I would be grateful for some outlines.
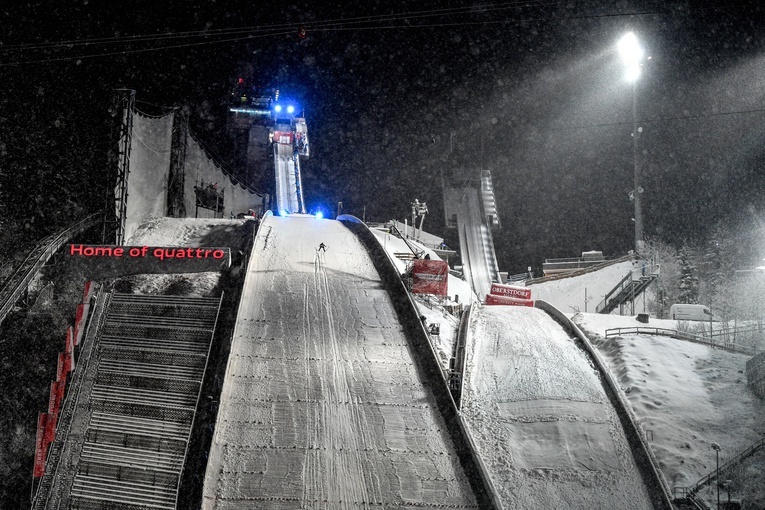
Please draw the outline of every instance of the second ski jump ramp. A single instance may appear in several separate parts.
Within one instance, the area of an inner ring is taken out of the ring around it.
[[[454,189],[449,187],[445,192],[450,208],[456,214],[461,258],[463,262],[464,277],[481,301],[488,294],[492,283],[500,281],[498,267],[491,234],[491,230],[481,210],[481,202],[478,191],[471,187]]]
[[[603,378],[581,347],[555,320],[538,308],[493,306],[480,308],[473,318],[467,348],[466,371],[463,383],[462,408],[484,461],[505,508],[541,509],[556,508],[585,509],[596,508],[643,509],[664,508],[661,497],[648,489],[641,474],[642,463],[633,457],[628,431],[624,430],[618,411],[609,399]]]
[[[259,229],[247,271],[204,484],[203,509],[306,508],[347,509],[366,508],[479,508],[436,404],[432,391],[421,379],[401,324],[370,257],[354,234],[339,222],[298,215],[287,217],[267,217]],[[326,252],[318,249],[322,242],[327,246]]]

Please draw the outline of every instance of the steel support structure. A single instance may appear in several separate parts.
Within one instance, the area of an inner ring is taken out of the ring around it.
[[[168,207],[167,215],[171,217],[187,217],[184,202],[185,168],[187,150],[188,130],[188,111],[185,109],[180,109],[178,114],[174,117],[173,124],[173,137],[171,147],[171,158],[167,199]]]
[[[110,112],[115,119],[108,157],[108,171],[110,176],[106,188],[105,218],[103,234],[104,242],[107,243],[107,237],[114,230],[114,243],[121,246],[124,242],[125,224],[128,195],[128,183],[129,165],[132,141],[133,120],[135,101],[135,90],[119,89],[115,91]]]

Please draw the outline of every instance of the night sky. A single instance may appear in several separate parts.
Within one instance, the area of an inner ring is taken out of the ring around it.
[[[414,198],[429,204],[425,228],[453,243],[453,234],[444,229],[441,175],[477,175],[482,168],[492,171],[502,229],[493,233],[500,269],[515,273],[541,264],[544,258],[574,256],[593,248],[615,257],[632,248],[634,238],[633,205],[627,196],[633,186],[632,87],[624,81],[615,43],[626,31],[634,30],[650,57],[636,86],[640,138],[645,234],[674,243],[698,241],[720,220],[759,257],[765,256],[762,225],[765,218],[765,10],[756,2],[728,6],[711,2],[423,2],[369,1],[326,8],[319,3],[207,2],[131,2],[117,6],[83,0],[76,2],[29,2],[0,10],[0,176],[4,215],[17,217],[30,237],[67,224],[72,215],[100,209],[110,121],[109,104],[114,88],[134,88],[140,109],[151,112],[162,106],[184,105],[190,108],[192,129],[226,161],[235,161],[225,126],[229,94],[236,77],[245,76],[302,104],[312,143],[311,159],[302,167],[307,206],[333,211],[340,200],[347,211],[370,220],[407,219]]]

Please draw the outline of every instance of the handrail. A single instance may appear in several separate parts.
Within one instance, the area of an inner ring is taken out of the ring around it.
[[[691,498],[705,485],[718,477],[720,473],[724,472],[738,464],[744,459],[755,453],[758,450],[765,447],[765,438],[762,438],[717,468],[701,478],[693,485],[689,487],[674,487],[674,494],[681,493],[684,497]]]
[[[423,255],[421,250],[416,250],[409,242],[406,236],[400,232],[396,226],[390,226],[390,233],[401,239],[409,249],[416,258],[421,258],[419,257]]]
[[[750,355],[754,355],[758,350],[730,343],[723,343],[715,341],[714,338],[705,337],[682,331],[664,328],[642,327],[624,327],[622,328],[610,328],[605,331],[605,338],[624,335],[625,334],[641,334],[666,336],[720,348],[731,352],[735,352]]]
[[[594,261],[601,262],[606,259],[597,259],[587,260],[581,257],[569,257],[567,258],[553,258],[545,259],[545,263],[553,263],[576,262],[587,262]]]
[[[619,293],[624,289],[624,285],[627,280],[632,281],[632,271],[631,271],[605,295],[603,300],[596,306],[596,312],[599,313],[606,308],[611,297]]]
[[[717,337],[719,336],[724,337],[734,335],[753,333],[757,332],[761,332],[764,330],[758,325],[753,325],[737,326],[731,327],[726,325],[722,325],[719,329],[711,331],[709,337]]]
[[[51,445],[46,461],[45,473],[36,488],[32,501],[32,510],[42,510],[47,506],[55,480],[65,469],[62,465],[62,452],[63,444],[71,441],[70,435],[72,424],[78,405],[83,405],[80,398],[87,369],[100,338],[100,334],[105,320],[106,312],[111,295],[100,288],[95,297],[95,307],[90,310],[85,334],[81,346],[76,368],[65,397],[59,416],[59,422],[56,428],[56,439]]]
[[[200,381],[191,422],[186,439],[186,443],[183,458],[175,492],[175,508],[179,508],[179,500],[181,493],[182,472],[186,464],[192,439],[195,422],[199,413],[200,403],[202,399],[202,384],[207,370],[216,330],[224,297],[224,292],[222,292],[218,302],[215,318],[210,336],[210,340],[205,358],[204,367]]]
[[[508,282],[518,282],[527,280],[531,279],[529,275],[531,274],[528,272],[523,272],[525,273],[520,273],[512,275],[508,275],[506,278],[507,283]]]
[[[88,228],[94,225],[103,217],[103,213],[99,212],[89,216],[59,233],[46,237],[33,248],[22,263],[18,266],[14,272],[6,281],[0,293],[0,324],[4,320],[16,302],[21,296],[35,275],[53,255],[57,251],[68,241]]]
[[[614,264],[634,259],[634,254],[629,254],[613,259],[604,261],[595,265],[568,272],[535,278],[527,281],[526,285],[541,283],[578,276],[599,270]]]
[[[474,305],[467,305],[461,316],[457,332],[457,338],[454,349],[455,365],[453,368],[454,374],[449,373],[448,376],[456,375],[458,378],[459,387],[455,389],[450,385],[450,389],[457,408],[461,409],[461,401],[462,387],[464,380],[466,360],[466,349],[472,315],[474,309]]]

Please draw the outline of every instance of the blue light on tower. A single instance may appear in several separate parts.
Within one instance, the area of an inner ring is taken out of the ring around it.
[[[289,105],[287,108],[287,112],[291,114],[292,113],[294,113],[295,109],[296,108],[292,105]]]
[[[274,107],[274,111],[277,112],[281,112],[282,108],[282,107],[280,104],[276,104]]]

